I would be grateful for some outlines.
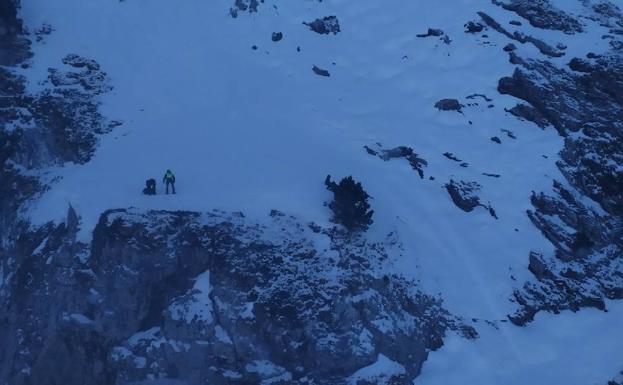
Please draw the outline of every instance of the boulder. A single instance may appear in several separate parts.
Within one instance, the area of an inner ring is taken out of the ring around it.
[[[435,108],[442,111],[454,111],[461,112],[462,106],[458,100],[456,99],[442,99],[435,103]]]

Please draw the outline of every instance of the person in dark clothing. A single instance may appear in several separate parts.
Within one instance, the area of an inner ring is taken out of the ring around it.
[[[146,195],[156,195],[156,180],[152,178],[151,178],[147,180],[146,181],[146,186],[143,190],[143,193]]]
[[[163,178],[163,182],[166,186],[166,194],[169,194],[169,186],[173,187],[172,188],[172,193],[176,195],[175,184],[175,177],[171,170],[168,169],[165,174]]]

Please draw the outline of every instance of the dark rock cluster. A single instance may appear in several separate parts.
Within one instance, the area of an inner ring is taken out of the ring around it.
[[[253,13],[257,12],[258,7],[260,3],[264,3],[264,0],[235,0],[234,6],[230,8],[230,16],[234,18],[238,18],[239,12],[244,12]]]
[[[445,187],[455,205],[465,212],[471,212],[477,207],[481,205],[480,200],[477,194],[481,189],[482,186],[474,182],[465,182],[461,181],[457,182],[451,180]]]
[[[26,80],[23,76],[14,74],[8,69],[0,69],[0,81],[3,85],[3,113],[0,119],[3,129],[20,138],[15,144],[12,160],[25,168],[37,168],[41,166],[66,162],[83,163],[89,160],[93,154],[97,141],[97,135],[110,131],[106,121],[100,114],[94,95],[110,90],[104,72],[88,69],[78,72],[65,72],[58,69],[49,69],[49,87],[36,94],[27,93],[24,86]]]
[[[80,86],[85,93],[98,94],[110,91],[112,88],[108,83],[106,72],[101,71],[98,63],[93,60],[84,58],[74,54],[70,54],[63,58],[62,62],[66,65],[81,70],[80,72],[72,71],[64,72],[60,70],[52,68],[48,68],[49,76],[49,80],[54,87],[67,86]]]
[[[259,383],[265,380],[278,384],[344,384],[356,371],[376,362],[381,355],[404,367],[404,371],[392,380],[396,383],[409,383],[419,372],[429,351],[440,348],[445,331],[453,329],[470,338],[476,333],[442,308],[439,300],[419,292],[416,284],[396,275],[383,274],[382,267],[390,261],[387,250],[397,242],[391,234],[384,243],[371,243],[363,237],[313,225],[305,226],[275,210],[267,223],[250,223],[240,214],[112,210],[103,214],[95,230],[90,247],[75,240],[79,220],[71,209],[66,223],[57,226],[49,225],[23,237],[10,250],[12,257],[5,261],[5,271],[11,272],[1,297],[0,357],[13,357],[0,362],[0,379],[16,385],[36,383],[91,384],[126,384],[157,379],[190,383],[233,384]],[[327,239],[326,247],[319,247],[316,238]]]
[[[452,200],[457,207],[466,212],[470,212],[478,207],[482,207],[489,211],[491,216],[497,219],[497,215],[495,211],[491,206],[482,204],[478,195],[482,188],[480,184],[473,182],[459,181],[449,180],[451,181],[444,186],[448,192]]]
[[[533,36],[524,34],[524,33],[517,31],[510,33],[507,29],[503,27],[492,17],[486,13],[482,12],[477,12],[487,26],[511,39],[523,44],[529,43],[535,46],[543,54],[550,57],[560,57],[565,55],[564,51],[564,47],[554,47],[542,40]],[[516,48],[507,45],[504,51],[512,51]]]
[[[26,91],[26,77],[17,74],[12,66],[25,65],[25,61],[32,57],[30,43],[23,34],[22,23],[17,17],[18,1],[2,0],[0,4],[0,64],[6,65],[0,69],[0,236],[3,245],[0,249],[0,260],[6,262],[6,246],[21,236],[27,225],[20,220],[18,215],[23,205],[45,189],[45,185],[35,176],[24,171],[67,162],[84,163],[92,156],[97,140],[97,136],[109,130],[108,125],[98,111],[98,104],[94,98],[94,94],[108,90],[105,73],[101,72],[97,63],[74,55],[69,55],[62,61],[69,66],[86,67],[82,73],[69,73],[51,68],[47,86],[41,92],[33,93]],[[63,85],[58,79],[71,79],[74,86]]]
[[[460,102],[456,99],[442,99],[435,103],[434,107],[442,111],[454,111],[461,112],[462,107],[463,107]]]
[[[30,49],[30,42],[25,35],[22,24],[22,20],[18,18],[17,13],[19,6],[19,0],[0,0],[0,65],[5,66],[14,66],[25,61],[32,56]]]
[[[283,33],[281,32],[273,32],[271,36],[271,40],[274,42],[277,42],[282,40],[283,38]]]
[[[424,178],[424,168],[428,166],[428,162],[417,154],[411,147],[405,146],[400,146],[389,149],[383,149],[380,144],[376,144],[374,149],[369,146],[364,146],[364,148],[368,154],[375,156],[385,161],[389,161],[393,159],[405,159],[414,170],[418,172],[420,178]]]
[[[14,36],[22,33],[22,22],[17,16],[17,12],[20,5],[18,0],[2,0],[0,3],[0,35],[5,36]]]
[[[605,309],[605,299],[623,299],[623,234],[623,172],[619,169],[623,161],[623,51],[611,43],[612,49],[604,55],[587,54],[587,59],[573,58],[569,64],[569,69],[559,67],[546,60],[524,59],[511,52],[511,62],[518,65],[513,75],[499,80],[499,93],[512,95],[524,101],[509,112],[533,122],[544,128],[553,127],[566,139],[557,165],[566,180],[554,182],[553,193],[535,193],[532,198],[534,209],[527,212],[534,224],[555,247],[556,251],[552,257],[533,252],[530,257],[531,270],[536,276],[536,282],[527,282],[523,288],[515,293],[515,299],[522,307],[510,320],[521,325],[532,320],[537,311],[544,310],[556,312],[567,309],[575,310],[588,306]],[[623,21],[622,14],[612,7],[597,7],[595,12],[608,12],[608,17]],[[551,27],[569,32],[578,31],[574,24],[566,21]]]
[[[491,0],[495,4],[501,6],[505,9],[516,13],[520,16],[529,21],[531,25],[538,28],[562,31],[569,34],[583,32],[583,27],[581,23],[572,16],[554,6],[550,0],[512,0],[508,3],[497,0]]]
[[[35,29],[34,32],[35,37],[37,42],[40,42],[44,40],[45,36],[50,35],[54,30],[54,28],[50,25],[45,23],[40,27]]]
[[[425,33],[415,35],[419,38],[438,37],[439,37],[442,42],[448,45],[452,42],[450,38],[443,30],[434,28],[428,28],[427,32]]]
[[[446,152],[442,154],[444,157],[455,162],[459,163],[460,166],[465,168],[469,166],[469,163],[462,160],[452,153],[448,152]]]
[[[340,32],[340,28],[339,21],[336,16],[328,16],[321,19],[319,18],[311,22],[304,22],[303,24],[308,26],[310,30],[311,30],[319,34],[329,34],[333,33],[334,35]]]
[[[478,22],[473,21],[469,21],[469,22],[465,24],[466,31],[464,32],[469,33],[478,33],[482,32],[485,28],[485,26]]]

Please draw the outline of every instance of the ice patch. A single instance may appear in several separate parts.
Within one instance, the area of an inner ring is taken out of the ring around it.
[[[83,314],[69,314],[71,315],[67,315],[63,316],[63,319],[67,321],[72,321],[82,325],[89,325],[95,322]]]
[[[215,335],[218,340],[219,341],[226,344],[233,344],[233,343],[228,333],[219,325],[218,324],[215,328]]]
[[[208,324],[213,322],[213,308],[210,296],[211,289],[210,282],[210,272],[206,271],[195,278],[195,282],[190,295],[185,295],[177,298],[169,308],[171,314],[171,318],[175,320],[183,320],[187,323],[191,323],[194,321],[200,321]]]
[[[406,372],[405,368],[397,362],[391,360],[382,354],[379,354],[376,362],[359,370],[349,377],[348,382],[349,385],[357,385],[359,381],[365,381],[379,385],[385,385],[390,384],[390,380],[394,377],[400,376],[407,373]]]
[[[606,384],[621,368],[621,353],[623,346],[620,321],[623,317],[623,302],[607,302],[609,312],[605,313],[595,309],[586,309],[576,313],[566,311],[558,315],[543,313],[537,314],[535,321],[526,327],[519,327],[506,323],[500,324],[500,329],[485,327],[478,330],[480,338],[473,340],[466,340],[454,335],[448,335],[441,349],[430,354],[423,367],[422,373],[415,383],[421,385],[477,384],[482,385],[543,385],[560,384],[571,385]]]

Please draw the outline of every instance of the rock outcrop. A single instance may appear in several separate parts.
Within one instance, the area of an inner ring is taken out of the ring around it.
[[[265,1],[263,0],[235,0],[234,6],[230,7],[230,17],[237,18],[240,12],[244,12],[253,13],[257,12],[258,6]]]
[[[497,0],[491,0],[495,4],[501,6],[505,9],[516,13],[520,16],[529,21],[531,25],[538,28],[561,31],[570,34],[583,32],[582,24],[572,16],[554,6],[550,0],[512,0],[508,3]]]
[[[434,107],[441,111],[454,111],[461,112],[463,106],[461,104],[457,99],[442,99],[435,103]]]
[[[623,174],[620,169],[623,159],[623,51],[611,40],[611,50],[603,55],[587,55],[587,59],[573,59],[568,70],[545,60],[525,59],[511,52],[511,62],[518,65],[513,75],[499,80],[499,93],[512,95],[524,101],[509,112],[534,122],[542,128],[553,127],[566,139],[557,165],[566,181],[554,181],[553,193],[535,193],[532,198],[533,209],[528,214],[533,223],[556,248],[556,254],[551,256],[532,252],[530,264],[537,282],[527,282],[523,288],[515,293],[515,299],[522,308],[509,318],[521,326],[532,320],[537,311],[544,310],[556,312],[567,309],[575,310],[588,306],[605,309],[605,299],[623,299],[623,245],[621,216],[623,212]],[[547,27],[568,32],[580,31],[579,25],[562,16]],[[622,14],[613,7],[593,7],[597,15],[607,11],[608,24],[613,18],[623,22]],[[535,24],[540,22],[531,15],[525,15]],[[547,2],[535,2],[535,6],[541,6]]]
[[[405,146],[400,146],[389,149],[383,149],[380,144],[376,144],[375,149],[374,149],[369,146],[364,146],[364,148],[368,154],[375,156],[385,161],[389,161],[393,159],[406,159],[413,170],[417,171],[420,178],[424,179],[424,168],[428,166],[428,162],[417,154],[411,147]]]
[[[336,16],[328,16],[321,19],[319,18],[311,22],[304,22],[303,24],[309,27],[309,29],[319,34],[331,34],[331,33],[335,35],[341,31],[339,21]]]
[[[109,122],[99,113],[96,95],[110,90],[105,73],[101,71],[97,63],[76,55],[67,55],[62,61],[66,69],[49,69],[48,79],[43,85],[43,90],[35,93],[27,90],[25,77],[17,73],[13,66],[23,64],[31,57],[30,42],[22,36],[21,21],[16,17],[17,1],[3,1],[0,5],[0,17],[4,27],[0,34],[0,56],[5,67],[0,68],[0,212],[0,239],[4,247],[0,249],[0,254],[4,254],[7,245],[15,240],[26,225],[18,216],[23,205],[47,187],[32,171],[53,165],[60,165],[67,162],[84,163],[90,159],[98,142],[98,136],[109,131],[114,124]],[[80,68],[80,72],[68,71],[67,68]]]
[[[30,46],[31,42],[26,37],[24,33],[21,19],[18,18],[18,10],[20,5],[19,0],[0,0],[0,65],[7,66],[13,66],[21,63],[31,57]]]
[[[0,357],[14,357],[0,362],[0,378],[12,384],[47,383],[82,384],[128,384],[150,379],[218,384],[259,383],[269,379],[272,383],[295,384],[310,381],[317,384],[344,384],[356,371],[376,362],[380,355],[404,369],[394,380],[398,384],[410,381],[418,374],[429,351],[440,348],[445,331],[454,330],[473,338],[476,332],[443,309],[438,299],[419,292],[415,283],[385,271],[391,260],[387,253],[397,242],[391,235],[385,243],[375,243],[336,230],[303,225],[275,210],[267,223],[253,223],[240,214],[112,210],[103,214],[93,234],[91,247],[75,240],[79,220],[71,209],[65,224],[48,226],[21,239],[10,252],[14,256],[5,267],[10,272],[1,299],[2,318]]]

